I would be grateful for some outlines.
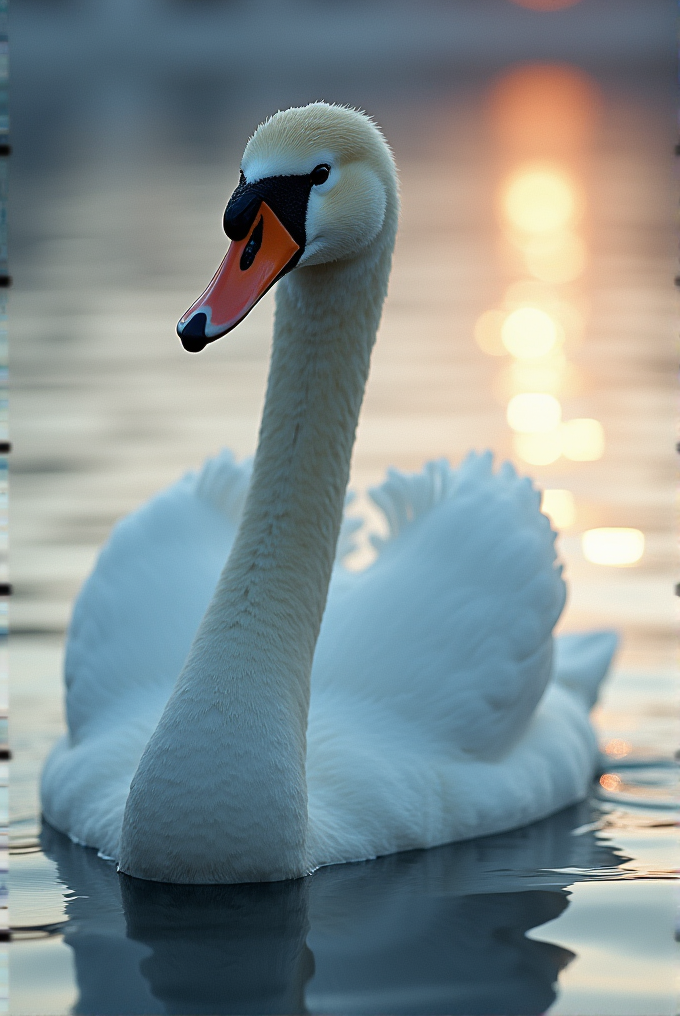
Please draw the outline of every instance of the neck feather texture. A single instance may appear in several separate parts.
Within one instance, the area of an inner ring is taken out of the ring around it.
[[[396,221],[396,206],[388,211],[382,234],[363,256],[350,261],[299,269],[279,283],[272,358],[266,400],[250,489],[236,540],[184,668],[132,782],[121,837],[120,868],[131,875],[161,881],[206,883],[278,880],[307,873],[306,732],[312,659],[325,605],[341,520],[355,431],[388,279]]]

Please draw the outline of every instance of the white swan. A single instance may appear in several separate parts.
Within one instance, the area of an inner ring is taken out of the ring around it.
[[[116,527],[76,603],[68,641],[66,665],[68,731],[45,765],[42,786],[43,815],[54,827],[118,860],[121,871],[147,879],[191,884],[275,880],[301,876],[323,865],[457,840],[520,826],[585,797],[598,755],[588,715],[616,642],[609,632],[562,640],[554,667],[552,632],[566,597],[549,522],[539,511],[539,494],[507,464],[493,475],[490,455],[472,455],[456,470],[437,462],[413,477],[393,472],[374,496],[389,521],[390,534],[373,566],[359,574],[333,569],[355,429],[388,279],[398,214],[397,173],[379,128],[357,111],[318,103],[278,113],[259,128],[245,149],[240,183],[225,212],[225,228],[234,243],[212,283],[177,326],[185,346],[196,349],[232,328],[279,277],[273,352],[265,407],[252,475],[225,453],[164,492]]]

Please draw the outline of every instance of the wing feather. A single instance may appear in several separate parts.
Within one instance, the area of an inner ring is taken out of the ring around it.
[[[508,464],[494,474],[491,455],[471,454],[455,472],[445,462],[431,463],[420,473],[411,476],[391,470],[385,483],[372,496],[386,516],[390,532],[374,564],[335,594],[332,586],[315,658],[314,681],[321,687],[336,684],[370,699],[389,701],[394,709],[423,725],[433,735],[476,755],[491,757],[504,753],[522,735],[549,680],[552,666],[552,630],[565,603],[565,590],[549,520],[539,512],[540,494]]]

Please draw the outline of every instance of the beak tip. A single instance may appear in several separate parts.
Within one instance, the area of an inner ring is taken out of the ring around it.
[[[177,326],[177,333],[180,339],[184,349],[188,352],[196,353],[202,351],[210,340],[205,336],[205,327],[207,323],[207,318],[205,313],[201,312],[193,315],[183,326],[180,321]]]

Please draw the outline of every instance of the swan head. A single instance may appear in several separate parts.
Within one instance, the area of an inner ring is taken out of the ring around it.
[[[248,142],[243,156],[239,182],[224,212],[224,229],[233,243],[207,289],[181,318],[176,329],[186,350],[197,351],[234,328],[277,281],[293,269],[358,258],[380,243],[388,207],[397,203],[396,169],[389,147],[375,122],[359,111],[320,102],[278,112],[262,124]]]

